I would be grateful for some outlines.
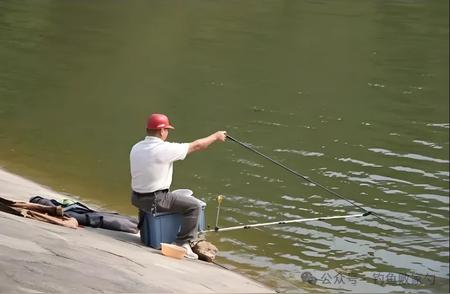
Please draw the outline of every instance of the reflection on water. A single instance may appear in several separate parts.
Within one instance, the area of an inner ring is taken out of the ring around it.
[[[448,292],[449,270],[449,218],[448,1],[200,1],[142,2],[124,6],[121,2],[1,1],[0,6],[0,165],[54,188],[124,213],[136,214],[129,202],[128,154],[131,146],[143,136],[143,123],[150,112],[166,112],[178,129],[169,136],[176,141],[189,141],[225,128],[232,136],[379,215],[332,221],[315,221],[208,234],[208,238],[220,248],[220,262],[281,291],[294,292],[329,292],[333,290],[360,292]],[[310,183],[305,182],[232,142],[226,142],[175,165],[174,188],[188,187],[207,203],[207,223],[215,223],[216,195],[225,194],[219,227],[313,217],[361,213],[356,207]]]

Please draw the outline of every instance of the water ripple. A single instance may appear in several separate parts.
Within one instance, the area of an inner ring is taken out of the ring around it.
[[[257,121],[252,121],[252,123],[254,123],[267,126],[283,127],[287,127],[287,125],[281,124],[280,123],[264,121],[259,120]]]
[[[354,163],[367,167],[381,167],[383,166],[371,163],[368,163],[363,161],[357,160],[350,158],[340,158],[337,160],[345,162],[350,162]]]
[[[448,128],[446,129],[450,128],[450,123],[428,123],[426,126],[438,127],[443,128]]]
[[[410,153],[406,154],[401,154],[395,153],[389,150],[380,148],[369,148],[368,150],[373,152],[380,153],[381,153],[388,156],[392,156],[404,158],[408,158],[417,160],[426,161],[430,161],[438,163],[450,163],[450,161],[448,160],[438,159],[430,157],[417,154]]]
[[[413,140],[414,143],[416,143],[431,147],[435,149],[443,149],[443,147],[434,143],[425,141],[423,140]]]
[[[241,172],[241,174],[244,174],[248,176],[260,179],[266,182],[272,183],[274,182],[281,183],[285,182],[282,180],[277,178],[273,178],[266,176],[262,176],[258,174],[246,172]]]
[[[257,167],[262,168],[265,166],[263,165],[249,160],[238,158],[240,159],[234,160],[234,161],[238,163],[244,164],[252,167]]]
[[[435,200],[441,202],[445,204],[449,204],[449,196],[445,196],[433,194],[416,194],[413,196],[417,197],[422,198]]]
[[[305,198],[299,197],[293,197],[286,195],[284,195],[280,198],[285,199],[291,201],[296,201],[304,203],[305,203],[309,202],[304,199]]]
[[[308,156],[313,156],[320,157],[324,155],[323,153],[317,152],[310,152],[301,150],[289,149],[276,149],[273,151],[278,152],[284,152],[288,153],[299,154],[303,156],[310,157]]]
[[[448,189],[428,184],[418,184],[408,181],[391,177],[381,175],[373,174],[360,174],[366,177],[356,177],[347,175],[341,172],[331,171],[326,171],[322,174],[327,177],[345,178],[353,182],[358,182],[366,184],[369,186],[372,185],[379,186],[385,193],[389,194],[389,192],[397,191],[400,193],[404,194],[404,191],[394,189],[394,190],[388,188],[386,185],[390,185],[401,184],[408,186],[416,187],[421,188],[428,191],[439,191],[448,193],[449,191]]]
[[[431,173],[426,172],[419,169],[412,168],[408,167],[400,166],[392,166],[394,167],[389,167],[394,170],[406,172],[413,173],[421,174],[426,177],[434,178],[438,178],[437,176]]]

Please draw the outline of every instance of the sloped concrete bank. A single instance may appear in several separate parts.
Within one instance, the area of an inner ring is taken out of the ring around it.
[[[163,256],[159,251],[141,245],[139,235],[91,228],[72,229],[0,212],[0,293],[38,293],[42,292],[75,293],[109,292],[122,293],[274,293],[273,290],[241,275],[213,264],[200,261],[179,260]],[[27,201],[32,195],[42,195],[49,198],[60,199],[61,195],[37,184],[0,169],[0,196],[13,200]]]

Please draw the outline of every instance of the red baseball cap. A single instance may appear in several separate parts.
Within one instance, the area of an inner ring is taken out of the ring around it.
[[[158,114],[154,113],[149,116],[147,122],[147,129],[174,129],[174,127],[170,125],[170,124],[169,120],[167,116],[163,114]]]

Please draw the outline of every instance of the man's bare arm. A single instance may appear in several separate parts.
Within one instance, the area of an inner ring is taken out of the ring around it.
[[[200,151],[206,149],[208,146],[217,141],[221,141],[224,142],[226,138],[226,132],[224,131],[218,131],[214,133],[207,137],[196,140],[190,143],[189,144],[188,154],[192,153],[193,152]]]

